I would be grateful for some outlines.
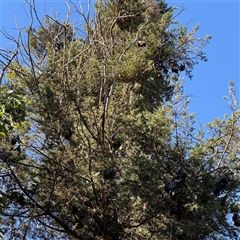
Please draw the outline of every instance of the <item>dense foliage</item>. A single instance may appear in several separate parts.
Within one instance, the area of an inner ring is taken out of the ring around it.
[[[0,156],[1,162],[1,232],[6,239],[104,239],[108,240],[127,239],[149,240],[160,239],[216,239],[237,238],[239,187],[239,111],[235,102],[233,84],[230,85],[229,104],[232,110],[232,117],[221,120],[216,119],[208,125],[208,135],[204,134],[203,129],[194,130],[194,114],[188,114],[189,99],[183,96],[183,84],[180,80],[180,73],[184,73],[191,78],[194,65],[200,60],[207,61],[203,49],[211,37],[199,38],[195,37],[198,26],[191,30],[177,22],[176,17],[184,10],[171,7],[161,0],[155,1],[117,0],[99,1],[95,3],[95,11],[92,19],[73,3],[69,7],[69,17],[64,21],[46,15],[44,23],[39,20],[34,2],[30,3],[31,23],[17,38],[17,55],[6,57],[4,73],[8,83],[3,89],[12,89],[14,96],[1,93],[2,109],[10,109],[0,112],[0,132],[4,132],[1,142]],[[67,22],[72,11],[77,12],[84,20],[84,28]],[[13,119],[15,126],[3,128],[5,116]],[[235,210],[235,225],[231,218]],[[40,27],[34,29],[35,20]]]

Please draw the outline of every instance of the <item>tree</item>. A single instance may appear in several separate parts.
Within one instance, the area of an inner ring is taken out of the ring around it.
[[[239,187],[238,168],[239,111],[234,101],[234,92],[231,84],[230,98],[232,117],[221,120],[216,118],[209,126],[210,136],[205,138],[203,130],[193,129],[194,115],[187,112],[189,99],[182,94],[183,85],[179,78],[180,71],[192,78],[191,71],[198,60],[207,60],[203,51],[210,38],[195,38],[198,25],[188,33],[187,27],[179,24],[176,19],[183,10],[170,7],[163,1],[98,1],[95,5],[95,13],[92,19],[73,3],[67,3],[69,11],[66,21],[62,21],[47,15],[44,22],[40,22],[34,2],[29,3],[32,22],[24,31],[20,30],[17,42],[17,56],[5,63],[5,75],[8,80],[8,86],[19,96],[26,96],[28,111],[23,124],[14,132],[9,128],[6,135],[15,137],[16,142],[2,137],[0,157],[2,162],[1,175],[2,188],[1,193],[5,200],[1,220],[3,235],[9,239],[157,239],[216,239],[220,236],[237,238],[237,231],[228,220],[227,213],[238,210],[237,204]],[[77,12],[85,21],[84,27],[79,29],[68,21],[72,11]],[[36,20],[40,28],[32,28]]]

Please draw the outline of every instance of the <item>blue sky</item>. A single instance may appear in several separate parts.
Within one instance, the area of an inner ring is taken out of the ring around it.
[[[208,58],[208,62],[200,62],[195,67],[193,74],[194,76],[192,80],[186,78],[185,89],[185,94],[192,95],[192,99],[190,105],[190,112],[197,112],[196,119],[197,123],[205,124],[211,121],[216,117],[221,117],[226,113],[230,116],[230,110],[228,106],[227,101],[223,99],[223,95],[228,95],[228,83],[233,79],[236,83],[235,88],[238,102],[240,102],[239,95],[239,78],[240,28],[240,5],[239,0],[212,0],[207,1],[201,0],[186,0],[182,1],[178,0],[167,1],[168,5],[178,6],[182,6],[187,9],[177,18],[181,24],[189,23],[190,28],[198,23],[200,24],[200,29],[197,36],[204,36],[209,33],[213,37],[205,51]],[[16,28],[15,19],[18,23],[20,27],[29,25],[28,6],[23,0],[0,0],[0,26],[5,28],[7,32],[16,33],[13,29]],[[40,16],[43,17],[44,13],[49,14],[59,12],[59,19],[64,19],[68,10],[63,0],[54,1],[50,0],[40,1],[36,0],[36,4],[39,10]],[[79,16],[74,13],[71,20],[80,21]],[[0,36],[0,47],[8,43]],[[85,9],[87,6],[87,1],[81,0]]]
[[[239,67],[240,43],[239,39],[240,33],[240,2],[235,0],[236,1],[182,1],[181,4],[187,9],[179,16],[178,20],[183,24],[191,20],[190,26],[200,22],[199,36],[203,36],[209,33],[212,37],[210,44],[206,47],[205,51],[208,58],[208,62],[200,62],[195,68],[193,72],[193,80],[186,80],[185,89],[185,93],[193,95],[190,105],[190,110],[197,113],[196,120],[204,124],[211,121],[216,117],[222,117],[224,113],[230,114],[230,110],[228,106],[227,101],[223,99],[223,95],[228,95],[228,84],[231,80],[235,80],[235,89],[237,96],[237,100],[239,103]],[[176,5],[176,1],[170,3]]]

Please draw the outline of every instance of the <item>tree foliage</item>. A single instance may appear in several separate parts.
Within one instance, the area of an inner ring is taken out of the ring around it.
[[[175,18],[184,10],[170,7],[163,1],[104,1],[98,0],[95,5],[95,11],[92,19],[73,3],[67,3],[69,11],[66,20],[62,21],[47,15],[42,23],[39,19],[34,2],[29,3],[32,22],[24,31],[19,31],[19,37],[16,41],[17,55],[6,59],[4,73],[8,80],[8,87],[14,90],[14,99],[25,96],[24,101],[18,100],[17,110],[8,112],[15,122],[23,124],[17,129],[7,128],[7,138],[1,138],[0,158],[1,162],[2,203],[1,230],[8,239],[128,239],[216,239],[227,236],[237,239],[237,231],[227,214],[238,210],[239,172],[239,111],[234,100],[233,85],[230,86],[230,97],[229,101],[232,112],[231,118],[216,119],[208,125],[208,135],[202,129],[194,130],[194,114],[188,114],[189,99],[182,94],[183,88],[179,73],[183,72],[192,79],[191,71],[199,60],[207,61],[203,49],[211,37],[195,38],[198,26],[189,31],[186,25],[182,26]],[[72,12],[77,12],[85,22],[81,28],[69,22]],[[15,108],[15,101],[5,101],[2,108]],[[22,105],[27,107],[23,112],[19,110]],[[38,28],[33,27],[35,20],[39,24]]]

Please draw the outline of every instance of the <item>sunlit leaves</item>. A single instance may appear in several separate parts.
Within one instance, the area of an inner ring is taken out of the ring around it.
[[[12,130],[15,128],[19,128],[22,122],[23,123],[26,119],[27,114],[26,111],[27,101],[25,97],[21,95],[14,93],[14,91],[10,90],[6,87],[1,87],[0,92],[0,107],[1,105],[0,114],[0,133],[3,137],[4,136],[8,133],[7,132]]]

